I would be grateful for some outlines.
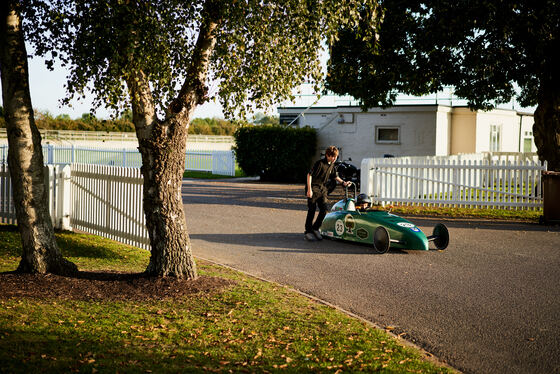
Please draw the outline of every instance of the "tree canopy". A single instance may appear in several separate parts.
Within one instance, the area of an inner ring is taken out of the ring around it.
[[[215,49],[209,57],[210,86],[202,93],[206,100],[216,97],[222,103],[226,115],[230,116],[236,111],[256,110],[267,107],[277,100],[292,98],[292,89],[304,81],[318,82],[323,78],[319,58],[325,42],[335,41],[339,25],[355,25],[360,17],[359,10],[374,5],[374,1],[339,0],[317,1],[283,0],[279,1],[236,0],[232,1],[210,0],[206,2],[174,0],[164,2],[157,0],[123,2],[119,0],[55,0],[51,1],[33,0],[33,6],[27,12],[27,33],[38,54],[45,56],[50,67],[57,58],[69,71],[67,101],[74,96],[84,95],[89,83],[95,98],[94,105],[107,105],[121,111],[130,106],[129,92],[123,83],[133,70],[142,70],[151,84],[151,92],[158,105],[159,113],[164,113],[179,93],[182,81],[191,79],[189,68],[197,49],[196,41],[200,29],[207,16],[203,11],[205,3],[212,3],[210,7],[222,21],[217,31]]]
[[[560,45],[560,5],[555,1],[457,0],[432,0],[419,2],[408,0],[388,0],[382,2],[382,20],[375,37],[364,43],[361,30],[369,27],[368,23],[361,23],[356,27],[344,28],[338,41],[331,45],[331,59],[329,64],[327,88],[337,93],[351,95],[361,100],[363,108],[393,105],[398,92],[415,95],[435,93],[445,86],[454,86],[454,95],[467,100],[470,108],[487,110],[514,98],[524,107],[537,105],[534,130],[535,140],[541,160],[547,160],[552,170],[560,169],[560,117],[559,113],[560,89],[560,58],[557,52]]]
[[[558,56],[554,51],[558,46],[560,7],[557,2],[464,0],[454,1],[435,0],[418,2],[407,0],[383,1],[383,18],[375,41],[365,44],[358,32],[359,28],[369,26],[363,23],[357,28],[344,29],[338,42],[333,44],[327,87],[335,92],[349,94],[362,99],[364,106],[391,105],[397,92],[415,95],[434,93],[446,86],[454,86],[454,92],[457,96],[468,100],[471,107],[481,109],[489,109],[498,103],[508,102],[515,97],[522,106],[535,106],[538,100],[538,86],[554,77],[559,63]]]

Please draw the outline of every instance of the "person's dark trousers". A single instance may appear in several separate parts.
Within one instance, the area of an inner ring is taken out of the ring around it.
[[[315,230],[319,230],[320,227],[325,216],[326,216],[328,207],[324,197],[315,198],[315,195],[314,198],[308,198],[308,211],[306,220],[305,225],[305,233],[311,233]],[[317,205],[319,208],[319,213],[314,224],[313,219],[315,215]]]

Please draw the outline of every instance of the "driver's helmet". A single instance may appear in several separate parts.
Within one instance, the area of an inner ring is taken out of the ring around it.
[[[356,203],[358,206],[363,204],[367,204],[367,207],[370,207],[372,202],[371,198],[366,194],[364,193],[362,193],[357,196]]]

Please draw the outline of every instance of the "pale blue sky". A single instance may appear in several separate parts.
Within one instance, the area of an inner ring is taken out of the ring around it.
[[[42,58],[29,58],[30,88],[33,107],[41,111],[48,111],[53,115],[68,114],[72,118],[78,118],[84,113],[89,113],[91,106],[91,97],[80,101],[74,100],[71,107],[61,105],[59,101],[65,94],[66,71],[59,66],[53,71],[48,71]],[[218,117],[223,118],[222,106],[218,103],[210,102],[196,108],[195,117]],[[316,101],[316,97],[304,88],[303,95],[298,98],[295,104],[287,103],[282,103],[281,106],[291,106],[306,107]],[[401,97],[397,104],[432,104],[436,102],[436,95],[430,95],[421,98]],[[350,105],[349,98],[333,97],[323,97],[318,106]],[[514,109],[519,111],[533,113],[535,108],[523,108],[511,104],[499,105],[503,108]],[[449,104],[450,93],[439,93],[438,102],[441,104]],[[107,118],[111,115],[108,110],[101,108],[96,113],[97,118]],[[455,105],[466,105],[455,98],[452,103]],[[277,114],[276,110],[272,107],[272,114]]]
[[[84,113],[88,113],[91,108],[91,98],[81,101],[74,100],[71,107],[60,105],[59,100],[65,96],[66,71],[59,66],[53,71],[49,71],[45,65],[43,59],[37,57],[29,59],[29,68],[31,99],[33,107],[41,111],[49,111],[52,115],[67,114],[72,118],[78,118]],[[195,117],[223,117],[221,105],[211,102],[198,107],[195,113]],[[110,115],[110,111],[103,109],[99,109],[96,113],[97,118],[108,118]]]

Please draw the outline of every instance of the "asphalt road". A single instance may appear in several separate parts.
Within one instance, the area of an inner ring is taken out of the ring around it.
[[[394,327],[393,332],[418,345],[453,367],[466,373],[560,373],[560,228],[528,224],[478,220],[444,220],[450,231],[450,245],[446,251],[392,251],[383,255],[374,254],[365,246],[335,241],[307,242],[302,239],[306,208],[302,186],[223,181],[187,181],[183,185],[183,200],[195,256],[212,260],[297,289],[341,307],[380,325]],[[422,218],[409,218],[423,230],[430,233],[437,220]]]

